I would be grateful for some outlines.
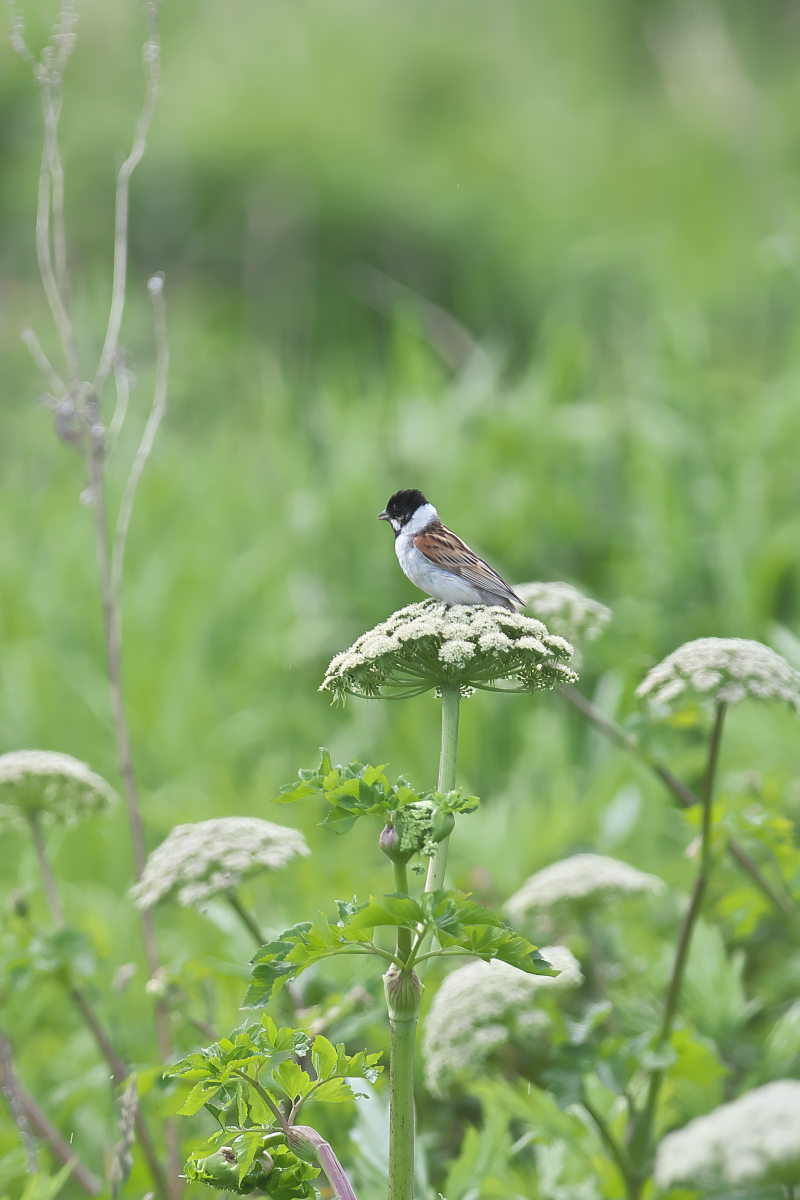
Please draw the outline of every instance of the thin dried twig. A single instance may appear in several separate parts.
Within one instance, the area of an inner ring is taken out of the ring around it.
[[[9,0],[13,48],[30,67],[39,90],[44,121],[44,143],[40,173],[36,228],[37,255],[43,284],[66,362],[66,384],[52,365],[32,330],[23,335],[37,366],[43,370],[55,395],[50,405],[58,414],[62,405],[69,407],[68,427],[58,432],[68,440],[82,443],[86,457],[93,510],[109,684],[117,751],[130,823],[136,877],[141,875],[146,859],[144,834],[121,684],[121,582],[125,540],[136,489],[166,405],[167,346],[163,302],[160,289],[155,303],[157,363],[153,408],[129,476],[118,520],[113,549],[109,550],[109,528],[104,485],[104,465],[108,449],[100,413],[102,391],[112,369],[117,371],[117,405],[111,431],[115,440],[127,409],[127,375],[123,376],[119,337],[126,292],[130,180],[143,156],[159,90],[160,74],[159,0],[143,0],[148,30],[144,48],[145,92],[130,151],[117,175],[111,295],[107,328],[93,384],[88,384],[81,370],[69,303],[69,277],[64,210],[64,176],[58,141],[64,74],[74,43],[75,0],[62,0],[58,22],[39,60],[26,44],[22,19],[14,0]],[[175,1121],[165,1123],[170,1167],[165,1186],[163,1174],[157,1180],[159,1191],[174,1200],[181,1194],[179,1149]],[[160,968],[152,913],[141,912],[145,955],[151,977]],[[171,1051],[168,1012],[163,1001],[157,1001],[155,1016],[160,1057],[167,1060]],[[119,1081],[122,1060],[111,1067]],[[149,1159],[153,1153],[144,1140],[142,1146]]]
[[[75,384],[80,378],[79,359],[72,321],[67,307],[68,281],[64,211],[64,177],[58,142],[58,126],[61,110],[64,71],[75,44],[76,11],[72,0],[62,0],[59,18],[39,60],[34,56],[25,42],[23,20],[14,2],[9,0],[12,26],[12,47],[31,68],[34,79],[39,88],[44,126],[42,159],[39,180],[36,225],[37,257],[44,289],[63,350],[69,381]]]
[[[65,384],[53,366],[43,349],[34,331],[29,327],[25,327],[21,332],[21,338],[27,347],[35,364],[42,374],[47,377],[51,390],[59,396],[64,394],[67,389]]]
[[[33,1098],[20,1084],[14,1071],[11,1046],[4,1034],[0,1031],[0,1089],[7,1095],[16,1122],[25,1143],[30,1165],[31,1152],[26,1131],[32,1130],[48,1144],[54,1156],[63,1164],[70,1163],[74,1179],[87,1194],[93,1196],[99,1195],[103,1190],[101,1182],[80,1160],[72,1148],[62,1136]],[[36,1169],[34,1150],[33,1170]]]
[[[113,452],[126,417],[130,396],[130,388],[131,374],[126,365],[123,352],[120,350],[114,357],[114,372],[116,396],[116,404],[106,439],[106,452],[107,458]]]
[[[169,355],[166,326],[166,316],[163,289],[163,276],[159,274],[149,279],[148,288],[153,302],[156,353],[156,369],[152,407],[126,482],[119,509],[111,556],[110,577],[112,598],[115,606],[121,606],[122,586],[125,547],[137,489],[142,474],[153,447],[159,426],[166,412]]]
[[[148,133],[155,110],[160,86],[160,39],[158,29],[158,3],[154,0],[147,0],[145,7],[148,26],[148,38],[142,51],[146,74],[145,97],[135,131],[130,152],[118,171],[116,191],[112,291],[108,325],[93,386],[96,394],[101,395],[106,381],[112,369],[117,348],[125,300],[128,245],[128,226],[130,181],[145,152]]]

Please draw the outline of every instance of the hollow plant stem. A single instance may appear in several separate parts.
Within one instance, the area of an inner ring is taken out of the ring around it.
[[[671,1036],[679,1002],[692,937],[701,909],[711,870],[712,854],[712,809],[714,785],[724,722],[727,707],[725,703],[717,703],[702,791],[701,845],[699,865],[690,900],[681,927],[658,1035],[659,1045],[667,1042]],[[651,1073],[644,1107],[637,1122],[632,1147],[634,1157],[640,1164],[647,1154],[658,1098],[664,1077],[664,1069],[658,1068]]]
[[[602,1140],[614,1159],[625,1183],[627,1196],[631,1198],[636,1195],[637,1183],[636,1175],[632,1164],[624,1147],[618,1143],[607,1123],[598,1110],[595,1109],[584,1092],[581,1096],[581,1104],[592,1119]]]
[[[664,765],[651,759],[637,741],[571,685],[564,685],[560,693],[592,724],[612,742],[629,753],[649,768],[673,794],[684,807],[692,807],[701,801],[695,792]],[[778,892],[764,875],[754,860],[733,837],[727,841],[727,851],[742,870],[748,875],[755,886],[775,908],[796,925],[800,922],[800,914],[789,894]]]
[[[416,1030],[419,1009],[420,985],[414,972],[390,967],[383,979],[391,1028],[390,1075],[390,1131],[388,1200],[413,1200],[415,1139],[414,1082],[414,1065]]]
[[[442,686],[442,729],[438,785],[438,792],[445,794],[455,789],[460,703],[460,687]],[[428,869],[425,887],[425,891],[433,891],[443,886],[445,875],[449,837],[438,843]]]
[[[33,843],[47,901],[52,920],[57,929],[63,927],[65,920],[56,883],[47,854],[38,814],[32,813],[28,818]]]
[[[396,956],[402,962],[407,962],[411,951],[412,941],[412,931],[408,927],[398,926],[397,933]],[[405,896],[408,892],[408,879],[407,864],[403,862],[394,862],[394,873],[395,891]]]
[[[242,923],[255,940],[259,947],[265,944],[268,939],[264,936],[252,914],[242,902],[235,889],[230,889],[225,894],[227,901]]]

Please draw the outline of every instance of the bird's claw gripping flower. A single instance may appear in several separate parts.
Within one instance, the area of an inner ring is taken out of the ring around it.
[[[448,605],[441,601],[429,600],[407,606],[358,638],[351,647],[332,659],[320,689],[331,692],[337,701],[349,694],[370,698],[385,696],[414,696],[433,689],[458,688],[464,695],[475,689],[490,690],[503,683],[510,690],[530,692],[557,688],[578,679],[568,662],[574,650],[565,638],[550,633],[541,621],[497,606]]]

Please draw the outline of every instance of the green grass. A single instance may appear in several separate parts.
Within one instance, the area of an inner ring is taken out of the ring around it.
[[[218,5],[165,10],[164,91],[148,157],[134,188],[131,303],[125,337],[139,379],[125,437],[108,470],[116,498],[150,399],[152,348],[143,279],[165,268],[171,351],[169,412],[143,479],[132,524],[126,565],[124,684],[150,847],[179,822],[250,813],[302,827],[314,855],[250,896],[265,927],[276,930],[342,898],[386,886],[371,830],[343,844],[315,828],[320,810],[271,806],[276,790],[326,744],[336,758],[387,761],[423,788],[436,782],[438,702],[433,698],[332,708],[316,690],[330,656],[416,594],[397,568],[389,532],[374,519],[395,487],[421,486],[448,521],[512,580],[568,579],[611,606],[615,622],[586,658],[582,688],[620,717],[636,709],[633,691],[649,665],[684,641],[707,634],[772,640],[777,626],[798,635],[800,535],[797,162],[798,80],[789,44],[791,8],[775,3],[762,23],[747,8],[618,3],[607,9],[539,4],[407,6],[248,5],[221,25]],[[11,114],[0,149],[0,215],[13,232],[2,255],[4,396],[0,421],[0,750],[38,746],[71,752],[117,781],[105,676],[90,512],[78,502],[86,481],[81,458],[54,438],[17,330],[30,320],[52,347],[31,258],[38,120],[23,68],[0,48],[0,96]],[[485,801],[454,838],[451,881],[497,903],[536,868],[574,849],[602,848],[688,887],[684,824],[649,776],[591,735],[559,699],[477,696],[464,706],[458,778]],[[87,351],[101,337],[113,164],[132,124],[137,85],[132,12],[110,16],[87,4],[64,115],[76,296]],[[112,1003],[125,1050],[136,1062],[155,1062],[135,916],[125,894],[134,877],[123,811],[51,842],[70,920],[88,932],[100,957],[99,994],[123,962],[138,962],[136,981]],[[111,1101],[91,1045],[49,985],[6,1002],[21,1075],[100,1171]],[[211,962],[243,965],[253,949],[222,909],[206,920],[190,912],[158,916],[163,955],[226,1028],[237,1021],[242,979],[213,972]],[[796,729],[788,713],[743,711],[732,716],[722,773],[756,768],[777,780],[778,803],[796,817]],[[44,920],[31,849],[17,835],[3,835],[2,890],[24,887]],[[454,366],[420,296],[456,316],[475,342]],[[700,756],[675,733],[664,748],[696,783]],[[411,289],[381,285],[366,263]],[[119,90],[108,87],[108,56],[119,73]]]

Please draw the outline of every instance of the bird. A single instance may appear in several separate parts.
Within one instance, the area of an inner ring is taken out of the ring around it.
[[[496,605],[514,611],[525,604],[498,573],[453,532],[441,523],[436,509],[418,489],[403,489],[393,494],[377,519],[389,522],[395,534],[395,550],[402,570],[414,585],[429,595],[450,605]]]

